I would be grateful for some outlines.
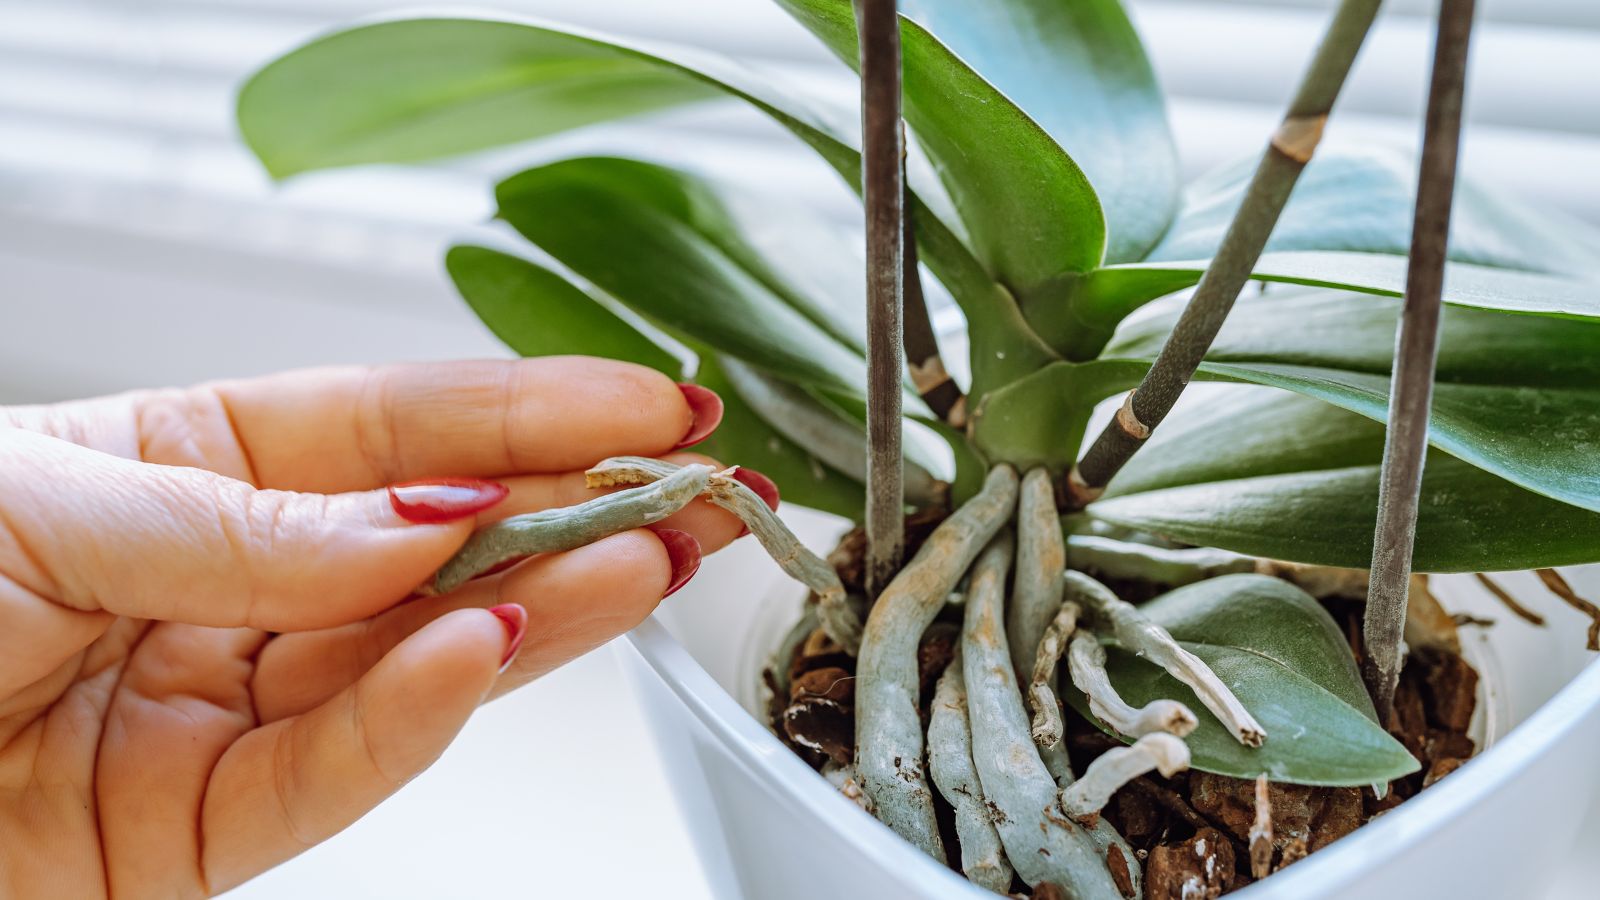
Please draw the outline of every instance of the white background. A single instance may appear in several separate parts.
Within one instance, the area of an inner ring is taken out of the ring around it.
[[[419,170],[382,169],[313,175],[273,188],[233,137],[230,97],[239,78],[255,65],[332,23],[390,7],[365,0],[0,0],[0,402],[52,399],[321,363],[498,355],[504,353],[457,301],[438,269],[441,249],[488,217],[491,179],[548,150],[504,152]],[[705,890],[631,699],[602,651],[481,712],[441,764],[346,834],[238,892],[239,897],[453,897],[614,895],[701,896]],[[1465,172],[1592,222],[1600,214],[1600,4],[1592,0],[1480,0],[1484,22],[1474,49]],[[1135,0],[1131,3],[1169,93],[1186,170],[1190,175],[1260,146],[1326,15],[1330,0]],[[848,93],[851,87],[823,52],[766,0],[501,0],[500,6],[574,23],[710,46]],[[848,227],[854,204],[829,172],[766,122],[723,106],[563,138],[556,149],[625,149],[648,131],[650,154],[809,197]],[[1331,138],[1414,143],[1427,55],[1427,0],[1391,0],[1330,130]],[[1597,872],[1574,869],[1558,896],[1591,896]],[[1600,850],[1600,830],[1591,827],[1586,847]]]

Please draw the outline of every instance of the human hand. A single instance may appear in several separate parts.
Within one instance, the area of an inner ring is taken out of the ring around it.
[[[582,470],[608,455],[662,456],[706,436],[721,419],[716,395],[631,364],[576,358],[310,370],[266,378],[40,407],[0,408],[0,897],[193,897],[224,891],[338,833],[432,763],[482,701],[549,671],[631,628],[696,570],[701,556],[740,536],[740,521],[700,500],[650,530],[629,531],[570,552],[539,556],[443,596],[404,600],[462,545],[477,523],[587,500]],[[776,504],[772,483],[750,472],[748,482]]]

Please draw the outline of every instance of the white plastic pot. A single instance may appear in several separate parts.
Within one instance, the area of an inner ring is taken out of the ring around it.
[[[703,863],[718,897],[811,900],[817,898],[992,897],[914,849],[843,797],[781,744],[756,717],[757,679],[767,654],[798,614],[802,593],[784,580],[757,548],[737,546],[710,560],[697,580],[630,635],[620,654],[655,733]],[[1439,784],[1292,868],[1234,894],[1244,900],[1340,898],[1535,898],[1556,871],[1590,805],[1600,801],[1600,661],[1583,649],[1584,619],[1538,589],[1531,575],[1514,575],[1505,582],[1548,617],[1549,627],[1536,629],[1509,615],[1468,576],[1438,577],[1434,588],[1448,609],[1495,620],[1494,627],[1463,629],[1468,657],[1484,675],[1479,706],[1490,747]],[[811,546],[830,546],[838,521],[802,512],[786,516]],[[1571,573],[1579,590],[1600,588],[1600,567]]]

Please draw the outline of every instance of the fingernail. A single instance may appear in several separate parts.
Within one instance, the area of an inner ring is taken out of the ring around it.
[[[443,478],[392,485],[387,489],[393,510],[402,518],[412,523],[431,524],[449,522],[471,517],[499,503],[508,496],[509,490],[505,485],[492,481],[467,478]]]
[[[733,477],[750,488],[774,511],[778,510],[779,502],[779,491],[777,486],[770,478],[759,471],[740,466],[734,469]],[[741,527],[738,537],[742,537],[750,533],[748,525]]]
[[[697,539],[688,533],[672,529],[656,529],[655,533],[660,539],[667,550],[672,571],[670,584],[664,593],[663,598],[674,593],[690,580],[700,567],[702,559],[701,547]]]
[[[674,449],[680,449],[700,442],[710,435],[721,422],[725,405],[720,396],[710,389],[690,383],[679,383],[678,387],[682,392],[691,410],[693,418],[688,431]]]
[[[771,478],[756,470],[747,467],[739,466],[733,473],[734,478],[753,490],[774,511],[778,510],[780,502],[779,488]]]
[[[507,646],[503,655],[499,671],[503,673],[508,668],[520,649],[526,633],[527,623],[527,612],[521,605],[512,603],[492,607],[487,610],[500,619],[507,633]]]

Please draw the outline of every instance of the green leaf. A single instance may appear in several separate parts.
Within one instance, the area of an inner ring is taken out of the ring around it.
[[[1600,510],[1600,471],[1592,462],[1600,444],[1600,322],[1549,319],[1451,307],[1444,314],[1430,429],[1431,444],[1527,489],[1592,510]],[[1240,300],[1196,376],[1201,378],[1245,381],[1304,393],[1383,423],[1387,418],[1389,375],[1399,302],[1329,291],[1307,291],[1280,297],[1271,295]],[[1178,314],[1178,304],[1169,304],[1162,314],[1139,317],[1107,348],[1106,357],[1153,360]]]
[[[977,449],[995,462],[1008,462],[1022,471],[1042,465],[1058,472],[1069,468],[1076,458],[1088,419],[1097,401],[1135,386],[1149,366],[1141,361],[1110,360],[1081,363],[1053,363],[988,395],[971,413],[970,431]]]
[[[865,273],[858,242],[848,241],[835,222],[825,221],[812,210],[760,192],[730,190],[727,186],[679,169],[634,159],[584,156],[556,163],[564,177],[607,187],[682,224],[805,318],[859,354],[865,353]]]
[[[483,247],[455,246],[446,254],[446,267],[463,298],[498,338],[523,357],[569,354],[589,355],[640,363],[677,379],[683,376],[683,363],[599,302],[561,276],[526,260]]]
[[[1359,251],[1405,256],[1409,251],[1418,164],[1413,155],[1382,146],[1355,146],[1325,143],[1301,175],[1267,245],[1267,251]],[[1449,253],[1452,260],[1492,267],[1572,275],[1600,275],[1600,236],[1589,226],[1502,196],[1486,187],[1462,178],[1452,210]],[[1214,255],[1257,164],[1251,157],[1204,175],[1189,188],[1177,220],[1148,257],[1150,261],[1202,260]]]
[[[446,255],[447,268],[465,298],[495,334],[522,357],[574,353],[625,360],[651,366],[676,379],[682,377],[682,363],[593,298],[557,274],[522,259],[482,247],[457,246]],[[728,464],[747,465],[768,475],[779,485],[784,501],[859,520],[864,502],[862,485],[825,465],[787,439],[742,401],[712,353],[698,346],[701,357],[695,381],[718,392],[724,402],[724,418],[715,433],[694,449]]]
[[[1176,149],[1168,127],[1164,99],[1138,36],[1119,0],[905,0],[903,8],[1044,128],[1084,170],[1103,204],[1108,228],[1107,260],[1117,262],[1140,260],[1166,230],[1178,209],[1179,169]]]
[[[1224,363],[1274,362],[1385,375],[1390,371],[1401,303],[1398,299],[1366,296],[1318,288],[1287,287],[1241,297],[1207,353],[1206,361]],[[1512,315],[1468,307],[1447,306],[1442,310],[1436,376],[1440,382],[1545,387],[1588,387],[1600,382],[1600,321]],[[1102,354],[1104,358],[1154,359],[1183,308],[1182,298],[1168,298],[1152,304],[1124,322]]]
[[[1068,276],[1062,291],[1049,301],[1031,297],[1025,313],[1044,340],[1069,359],[1084,359],[1098,352],[1120,322],[1137,309],[1155,299],[1198,284],[1207,263],[1202,261],[1143,263],[1105,267],[1081,276]],[[1443,299],[1451,305],[1522,314],[1588,319],[1600,318],[1600,282],[1452,262],[1447,265]],[[1369,295],[1402,297],[1408,258],[1386,254],[1324,251],[1294,251],[1264,254],[1253,269],[1252,278],[1262,281],[1344,289]]]
[[[779,487],[783,501],[831,513],[859,521],[864,509],[864,490],[860,484],[822,463],[804,449],[785,438],[742,401],[714,355],[702,354],[695,381],[717,392],[724,400],[724,417],[716,432],[693,449],[727,464],[747,465],[771,477]]]
[[[1203,385],[1190,389],[1140,453],[1114,478],[1105,496],[1087,509],[1095,518],[1192,543],[1277,559],[1362,568],[1370,564],[1383,436],[1381,424],[1312,399],[1273,389],[1235,385]],[[1464,572],[1510,570],[1600,562],[1600,515],[1535,494],[1441,452],[1431,450],[1425,468],[1413,563],[1421,572]]]
[[[644,52],[582,35],[533,26],[472,19],[413,19],[378,23],[326,35],[265,66],[244,85],[238,98],[238,115],[243,138],[276,178],[316,169],[361,163],[421,161],[531,139],[586,125],[721,96],[722,91],[684,70],[673,72]]]
[[[861,167],[854,111],[831,110],[767,81],[724,57],[683,48],[640,43],[524,22],[461,18],[413,18],[365,25],[323,36],[274,61],[247,82],[239,97],[238,118],[246,141],[276,177],[343,164],[408,162],[487,148],[694,100],[726,95],[750,104],[801,139],[859,192]],[[996,285],[963,240],[914,192],[910,200],[922,259],[951,292],[969,320],[975,354],[974,387],[979,394],[1054,357],[1027,328],[1011,295]]]
[[[1380,726],[1351,652],[1334,620],[1310,595],[1281,579],[1249,574],[1214,578],[1174,590],[1141,606],[1141,611],[1209,665],[1261,723],[1269,736],[1261,749],[1245,748],[1197,699],[1192,690],[1157,667],[1127,651],[1108,648],[1108,672],[1115,687],[1135,707],[1163,697],[1179,700],[1195,711],[1201,722],[1186,739],[1195,769],[1249,779],[1266,772],[1274,781],[1324,786],[1358,786],[1382,783],[1418,770],[1420,764]],[[1088,707],[1080,691],[1067,691],[1074,705],[1084,712]]]
[[[496,192],[502,218],[567,267],[650,320],[788,380],[861,399],[865,392],[865,363],[858,354],[822,330],[762,281],[773,272],[763,267],[749,268],[749,254],[728,252],[725,244],[707,235],[686,204],[674,204],[672,195],[662,196],[663,184],[683,184],[688,178],[647,163],[611,158],[574,158],[527,170],[500,183]]]
[[[980,258],[999,281],[1019,296],[1063,271],[1085,271],[1103,260],[1106,227],[1099,200],[1084,173],[1042,127],[918,23],[902,18],[902,60],[905,115],[942,178]],[[855,22],[850,0],[778,0],[779,4],[823,41],[838,57],[853,67],[859,65]]]

